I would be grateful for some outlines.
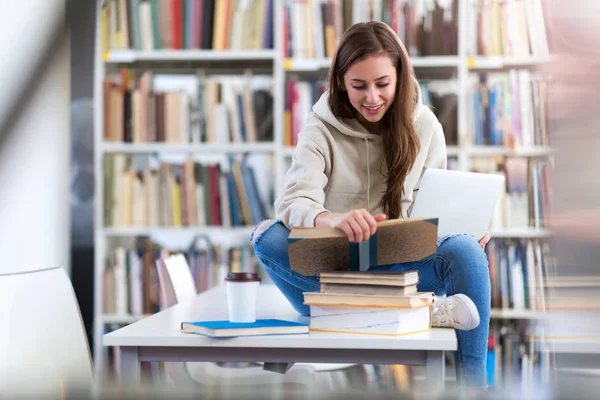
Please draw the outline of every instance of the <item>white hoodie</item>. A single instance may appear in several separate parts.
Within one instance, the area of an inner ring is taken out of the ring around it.
[[[325,92],[314,106],[298,137],[298,142],[292,158],[292,165],[284,178],[284,191],[275,203],[276,218],[280,220],[288,227],[314,227],[314,221],[317,215],[325,211],[344,213],[356,209],[364,208],[374,215],[382,212],[379,205],[386,188],[385,175],[387,171],[381,136],[371,133],[355,119],[337,118],[333,115],[328,105],[328,92]],[[415,81],[418,97],[413,117],[414,125],[420,141],[420,151],[411,170],[404,182],[404,193],[401,200],[402,219],[408,216],[421,180],[422,175],[426,168],[446,168],[447,161],[445,139],[441,125],[431,110],[422,104],[419,84]]]

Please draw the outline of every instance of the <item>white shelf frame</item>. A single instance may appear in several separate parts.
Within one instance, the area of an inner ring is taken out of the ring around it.
[[[517,148],[510,148],[503,146],[470,146],[458,150],[465,152],[469,157],[507,156],[539,157],[547,157],[554,154],[555,150],[552,148],[537,146]]]
[[[277,151],[277,146],[275,142],[255,143],[230,143],[214,144],[210,143],[192,144],[154,143],[132,143],[102,142],[101,151],[106,154],[113,153],[125,153],[129,154],[146,153],[162,153],[171,152],[201,154],[232,154],[254,152],[252,153],[265,152],[273,152]]]
[[[94,363],[97,379],[101,380],[104,375],[104,367],[103,337],[105,326],[103,318],[103,295],[104,267],[106,252],[106,239],[101,228],[104,224],[104,172],[103,161],[104,155],[102,151],[103,139],[103,81],[105,74],[104,54],[102,54],[102,26],[101,22],[102,0],[96,0],[96,24],[95,47],[94,78],[94,164],[95,196],[94,221],[94,315],[92,327],[93,335],[93,351]]]
[[[288,72],[308,72],[325,71],[330,67],[332,59],[328,58],[286,58],[284,61],[284,69]],[[455,68],[459,66],[460,62],[460,58],[457,56],[430,56],[426,57],[411,57],[410,59],[412,67],[419,68]]]
[[[178,234],[187,234],[191,236],[198,235],[207,235],[222,234],[240,236],[249,236],[254,226],[231,227],[211,226],[202,227],[201,225],[197,227],[104,227],[102,230],[105,237],[128,237],[162,235],[171,233]]]
[[[470,71],[475,71],[496,70],[500,70],[514,68],[519,68],[536,66],[546,64],[550,62],[555,58],[551,57],[538,57],[534,56],[512,57],[506,57],[500,56],[496,57],[476,56],[469,56],[467,59],[467,65]]]
[[[490,233],[493,239],[508,239],[512,238],[531,239],[542,239],[551,237],[551,232],[547,230],[542,229],[530,228],[504,228],[506,229],[491,230]]]
[[[110,51],[104,56],[105,63],[112,63],[127,64],[139,62],[178,61],[194,62],[211,61],[272,61],[278,56],[275,50],[232,51],[228,50],[219,51],[209,50],[186,50],[168,50],[150,51],[128,50],[114,50]]]
[[[113,153],[141,154],[174,152],[200,154],[224,154],[252,152],[273,152],[275,157],[275,197],[281,194],[286,165],[294,149],[284,147],[283,119],[285,104],[285,81],[287,72],[325,72],[331,63],[331,59],[287,59],[282,56],[283,42],[282,38],[283,20],[278,17],[284,0],[274,0],[274,49],[250,51],[174,50],[144,51],[118,50],[102,54],[101,39],[101,25],[99,21],[101,0],[97,0],[96,47],[94,78],[94,132],[94,161],[95,171],[103,171],[103,159],[106,154]],[[169,69],[189,69],[189,64],[200,66],[228,62],[240,62],[229,69],[242,70],[255,67],[259,69],[268,63],[273,78],[274,114],[274,138],[272,143],[238,143],[193,145],[162,143],[108,143],[103,140],[103,116],[102,83],[107,69],[124,63],[134,68],[139,64],[146,68],[154,62],[159,70],[166,63]],[[553,58],[522,57],[518,58],[470,56],[466,52],[466,29],[459,28],[466,26],[466,10],[467,0],[458,0],[458,55],[451,56],[411,57],[411,63],[416,68],[455,68],[458,91],[458,146],[447,146],[448,155],[458,159],[458,169],[469,170],[471,158],[476,157],[509,156],[546,157],[553,154],[553,149],[538,148],[514,149],[498,146],[474,147],[470,142],[472,127],[468,126],[466,107],[468,103],[466,87],[470,73],[479,71],[529,67],[547,62]],[[95,196],[97,200],[94,214],[95,222],[94,240],[95,244],[94,269],[94,322],[93,326],[95,370],[103,372],[103,356],[102,338],[106,324],[117,323],[129,323],[145,316],[119,315],[103,315],[102,285],[107,239],[118,236],[125,237],[170,233],[207,234],[221,233],[245,235],[251,232],[251,227],[230,228],[212,227],[104,227],[104,193],[102,173],[95,173]],[[500,230],[491,232],[493,238],[545,238],[551,236],[548,231],[530,228]],[[528,311],[504,310],[492,310],[492,318],[508,318],[529,319],[535,314]]]

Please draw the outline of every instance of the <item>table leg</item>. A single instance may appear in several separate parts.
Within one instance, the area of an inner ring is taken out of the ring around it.
[[[432,391],[434,393],[438,393],[444,389],[445,381],[445,366],[444,351],[428,351],[426,354],[426,381],[428,386]]]
[[[284,374],[295,364],[293,363],[273,363],[265,362],[263,365],[263,369],[267,371],[275,372],[280,374]]]
[[[120,380],[121,384],[130,385],[139,385],[141,381],[141,363],[139,359],[139,347],[120,347]]]

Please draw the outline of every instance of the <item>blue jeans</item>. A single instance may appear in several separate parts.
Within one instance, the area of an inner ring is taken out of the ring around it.
[[[478,327],[469,331],[457,330],[458,349],[455,353],[457,380],[461,385],[480,387],[486,386],[486,362],[491,300],[489,271],[487,256],[473,236],[462,234],[443,238],[438,241],[438,248],[436,256],[429,260],[373,267],[370,270],[389,270],[398,271],[419,270],[420,279],[417,290],[433,292],[437,295],[450,295],[462,293],[472,299],[480,313],[480,323]],[[301,315],[309,315],[311,309],[303,303],[303,292],[320,291],[319,277],[308,277],[291,271],[289,261],[287,239],[290,231],[280,222],[274,221],[264,230],[251,238],[258,259],[273,282]]]

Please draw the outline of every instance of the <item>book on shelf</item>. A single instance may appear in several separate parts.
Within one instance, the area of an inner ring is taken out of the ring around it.
[[[103,48],[104,53],[111,50],[142,50],[147,51],[173,49],[178,50],[191,49],[214,50],[256,50],[273,48],[273,32],[274,0],[235,1],[231,0],[104,0],[102,4],[101,29]]]
[[[285,87],[284,140],[284,146],[293,147],[297,146],[298,136],[314,105],[328,88],[326,81],[318,78],[302,79],[290,75],[286,80]],[[455,90],[449,90],[445,82],[424,80],[419,82],[421,90],[423,104],[430,107],[442,125],[447,145],[454,145],[458,144],[457,129],[457,112],[458,100]]]
[[[600,309],[600,301],[598,297],[598,293],[600,289],[600,277],[596,275],[581,275],[576,276],[562,275],[546,276],[540,288],[544,292],[546,309],[550,311],[596,311]]]
[[[308,0],[304,1],[286,0],[284,4],[283,17],[283,53],[285,57],[296,58],[331,58],[345,30],[358,21],[380,20],[389,25],[399,36],[411,56],[450,55],[457,55],[457,39],[458,1],[454,0],[443,2],[431,2],[424,0]]]
[[[442,126],[444,135],[446,140],[446,145],[458,145],[458,99],[456,86],[446,81],[436,80],[426,80],[424,79],[419,81],[422,99],[423,104],[430,108]]]
[[[548,351],[543,342],[535,339],[532,334],[536,328],[523,326],[518,323],[504,321],[500,323],[491,323],[488,344],[488,362],[486,367],[489,386],[509,389],[524,388],[542,384],[546,381],[546,375],[551,361]]]
[[[358,270],[360,261],[359,243],[350,242],[344,232],[335,228],[293,228],[288,237],[288,248],[291,270],[306,276],[316,276],[325,271],[340,270]],[[366,263],[370,266],[376,266],[422,260],[427,257],[434,255],[437,250],[437,218],[429,219],[414,218],[410,219],[397,219],[384,221],[377,224],[377,232],[361,244],[363,248],[368,244],[368,259]]]
[[[537,240],[518,240],[516,241],[491,241],[486,247],[486,252],[488,256],[491,286],[491,307],[495,309],[532,310],[545,310],[549,309],[550,296],[544,288],[544,283],[553,268],[553,258],[550,252],[549,242]]]
[[[163,287],[160,283],[159,274],[162,274],[162,282],[170,281],[163,259],[173,252],[184,254],[189,266],[197,292],[202,292],[222,282],[229,272],[253,271],[257,269],[256,260],[249,246],[240,246],[228,247],[203,241],[191,249],[183,251],[165,248],[147,239],[139,239],[135,247],[117,246],[109,252],[106,258],[102,285],[103,313],[108,314],[141,316],[147,314],[152,314],[176,303],[172,288],[168,285]]]
[[[135,143],[159,143],[180,144],[219,143],[217,144],[268,142],[273,140],[273,105],[272,82],[270,78],[254,77],[249,72],[242,76],[206,76],[202,73],[177,75],[157,74],[149,70],[137,74],[126,68],[121,68],[119,74],[105,77],[103,85],[104,133],[104,140],[108,142]]]
[[[513,0],[497,1],[477,0],[466,2],[468,6],[466,22],[467,36],[465,34],[467,54],[472,55],[516,57],[531,56],[544,57],[549,55],[549,48],[543,4],[544,0],[537,0],[517,1]]]
[[[506,178],[506,187],[498,202],[489,228],[493,230],[508,228],[517,229],[535,228],[539,229],[545,227],[547,219],[551,213],[553,208],[554,178],[553,168],[551,160],[513,156],[509,157],[476,157],[471,160],[473,172],[478,172],[503,174]]]
[[[478,82],[472,83],[472,94],[468,98],[472,103],[471,123],[473,127],[473,144],[478,145],[489,145],[506,146],[512,148],[529,148],[537,146],[549,147],[551,143],[549,131],[548,86],[548,80],[525,69],[512,69],[505,73],[481,73],[477,75]]]
[[[119,246],[106,256],[103,275],[102,294],[103,302],[102,309],[105,314],[128,315],[135,315],[152,314],[160,309],[160,294],[158,288],[158,277],[155,262],[156,250],[149,242],[140,242],[135,250]]]
[[[307,324],[277,319],[258,319],[252,323],[234,323],[226,320],[220,321],[208,321],[186,322],[181,322],[181,331],[184,333],[190,333],[221,338],[228,337],[247,336],[270,335],[304,334],[309,332],[309,328]]]
[[[302,80],[291,78],[286,80],[285,86],[286,88],[285,96],[284,127],[284,145],[287,147],[294,147],[297,145],[298,137],[304,123],[307,119],[311,111],[313,106],[327,89],[326,82],[320,79]]]
[[[180,163],[162,161],[153,156],[136,155],[131,157],[121,154],[109,154],[104,157],[105,201],[105,226],[165,227],[200,226],[215,226],[230,227],[255,225],[271,214],[269,187],[264,181],[265,177],[259,177],[256,171],[257,165],[265,160],[262,154],[240,158],[230,158],[228,162],[209,162],[201,163],[189,158]],[[269,158],[260,171],[262,173],[270,173],[265,168],[268,164]]]

